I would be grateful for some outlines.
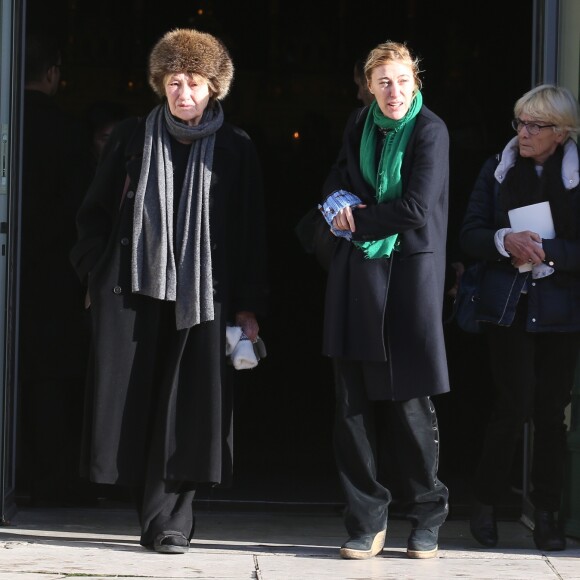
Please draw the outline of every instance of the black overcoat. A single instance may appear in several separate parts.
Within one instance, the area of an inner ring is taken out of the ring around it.
[[[225,362],[225,326],[238,311],[251,311],[260,316],[265,313],[267,297],[266,251],[262,177],[255,148],[245,132],[226,123],[216,133],[210,196],[210,227],[215,319],[178,332],[174,325],[174,304],[131,293],[131,255],[134,196],[141,169],[145,120],[130,119],[120,124],[112,136],[94,181],[77,216],[78,241],[71,253],[71,259],[80,278],[88,284],[91,302],[93,349],[93,367],[89,377],[89,406],[85,466],[91,479],[100,483],[142,484],[151,437],[163,446],[164,465],[158,466],[164,479],[195,482],[229,483],[232,469],[232,369]],[[171,326],[159,332],[161,320],[172,320]],[[128,186],[119,210],[126,177]]]
[[[388,259],[366,259],[362,251],[342,238],[334,253],[327,280],[323,334],[323,353],[328,356],[363,361],[384,362],[388,365],[383,395],[386,399],[401,400],[447,392],[449,385],[442,319],[446,254],[446,239],[448,212],[448,131],[443,121],[423,105],[418,116],[405,153],[401,171],[403,187],[402,198],[377,205],[374,189],[364,179],[360,171],[360,144],[368,107],[353,112],[346,125],[341,152],[323,187],[324,197],[341,188],[357,194],[368,207],[354,210],[356,229],[353,240],[365,241],[383,238],[398,233],[401,247]]]

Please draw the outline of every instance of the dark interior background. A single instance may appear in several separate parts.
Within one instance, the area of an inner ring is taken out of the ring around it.
[[[313,257],[302,252],[293,230],[300,216],[318,200],[321,184],[339,148],[342,129],[348,115],[358,104],[352,72],[354,62],[380,41],[405,41],[422,60],[424,102],[447,122],[451,137],[451,203],[449,233],[449,259],[457,259],[456,235],[465,204],[478,171],[486,157],[501,149],[513,133],[510,126],[514,101],[531,86],[532,0],[469,2],[419,0],[377,1],[363,0],[307,1],[255,0],[251,2],[161,0],[28,0],[28,27],[40,22],[58,32],[64,48],[61,89],[56,97],[62,106],[81,118],[92,102],[107,100],[123,103],[131,114],[146,114],[156,102],[146,80],[147,52],[163,33],[174,27],[194,27],[220,36],[231,52],[236,69],[232,92],[224,102],[227,120],[243,127],[253,138],[261,155],[266,183],[272,296],[271,315],[262,322],[262,335],[269,353],[256,369],[239,373],[235,421],[236,460],[234,488],[212,491],[211,498],[293,502],[340,502],[331,448],[331,436],[334,399],[330,363],[320,355],[321,309],[325,276]],[[452,393],[436,399],[441,429],[441,477],[452,488],[451,503],[459,502],[468,486],[489,406],[490,385],[484,345],[479,337],[462,334],[450,323],[447,332]]]

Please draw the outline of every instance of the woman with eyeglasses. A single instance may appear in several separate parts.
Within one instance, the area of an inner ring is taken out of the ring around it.
[[[580,107],[574,95],[564,87],[541,85],[525,93],[515,104],[513,126],[517,134],[506,146],[502,153],[484,164],[470,197],[460,235],[460,243],[466,253],[485,262],[486,268],[481,284],[477,313],[487,338],[495,387],[494,409],[488,425],[479,465],[474,480],[474,501],[470,524],[474,539],[488,548],[499,542],[495,509],[508,487],[508,479],[524,423],[530,421],[534,428],[531,479],[531,498],[534,508],[534,543],[542,551],[565,550],[566,540],[557,518],[562,496],[566,443],[565,408],[569,404],[580,344],[580,214],[579,149],[575,140],[580,129]],[[549,211],[540,218],[550,226],[553,221],[553,233],[540,235],[537,228],[513,227],[508,211],[548,201]]]

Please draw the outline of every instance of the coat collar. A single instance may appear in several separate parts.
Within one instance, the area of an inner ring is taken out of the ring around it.
[[[578,186],[580,179],[580,175],[579,171],[580,165],[580,157],[578,147],[576,143],[571,139],[567,139],[563,146],[564,150],[562,165],[562,178],[565,189],[570,190]],[[514,137],[508,142],[501,155],[501,159],[495,171],[494,176],[499,183],[502,183],[508,172],[515,163],[519,151],[518,144],[518,138]]]

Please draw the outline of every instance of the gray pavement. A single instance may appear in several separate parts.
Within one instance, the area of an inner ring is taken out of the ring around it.
[[[296,510],[240,510],[234,508],[198,511],[196,531],[189,553],[182,555],[157,554],[138,546],[139,528],[134,511],[125,508],[26,508],[19,511],[8,526],[0,527],[0,580],[53,580],[65,578],[101,579],[122,578],[126,580],[137,579],[307,580],[444,579],[458,578],[527,580],[544,579],[580,579],[580,541],[568,537],[568,548],[565,552],[543,553],[534,548],[530,529],[518,521],[499,521],[500,545],[495,549],[483,549],[470,537],[467,520],[448,520],[441,530],[439,558],[431,560],[409,560],[405,554],[406,540],[410,530],[408,522],[397,520],[390,522],[384,551],[377,557],[364,561],[345,561],[338,556],[338,546],[346,539],[342,519],[337,511],[316,508]]]

